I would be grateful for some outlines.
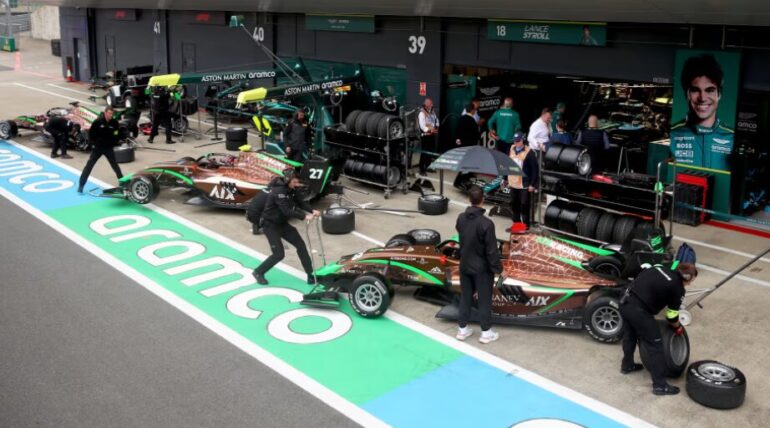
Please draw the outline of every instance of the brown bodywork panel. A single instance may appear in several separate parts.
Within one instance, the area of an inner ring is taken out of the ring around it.
[[[210,154],[196,161],[190,158],[174,162],[157,163],[135,174],[156,177],[162,185],[183,185],[197,190],[201,197],[216,205],[237,208],[245,208],[251,199],[264,189],[272,179],[282,174],[283,169],[292,168],[288,163],[262,153],[254,152],[240,152],[237,156],[228,154]],[[173,172],[183,175],[191,180],[193,184],[186,183],[169,172]]]

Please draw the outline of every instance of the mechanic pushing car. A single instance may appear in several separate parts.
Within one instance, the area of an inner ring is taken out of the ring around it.
[[[638,343],[645,347],[649,357],[647,363],[653,383],[653,395],[674,395],[679,393],[679,388],[667,383],[664,376],[666,364],[664,358],[662,336],[654,317],[667,305],[666,318],[678,337],[685,332],[679,321],[678,311],[685,296],[685,286],[690,284],[698,274],[694,264],[675,262],[676,266],[672,269],[659,265],[644,269],[627,288],[626,293],[621,300],[620,312],[625,326],[623,341],[623,358],[621,366],[621,374],[627,374],[644,369],[643,365],[634,362],[634,354]]]
[[[89,132],[89,141],[93,143],[93,148],[89,158],[81,174],[79,182],[78,193],[83,193],[83,188],[94,166],[101,156],[105,156],[110,164],[119,181],[123,176],[115,157],[114,148],[119,142],[119,122],[113,118],[113,107],[107,106],[104,111],[91,125]]]
[[[494,223],[488,218],[484,216],[483,199],[483,190],[477,186],[472,186],[469,192],[469,198],[472,206],[458,216],[455,229],[459,232],[460,252],[460,276],[461,292],[459,310],[459,326],[456,338],[463,341],[472,335],[474,331],[468,326],[474,294],[478,294],[478,307],[481,331],[479,342],[486,344],[498,339],[499,335],[491,329],[492,296],[494,275],[502,273],[502,266],[496,240]]]
[[[155,87],[152,91],[151,98],[152,126],[148,142],[152,144],[154,139],[158,134],[160,125],[164,126],[166,134],[166,144],[173,144],[172,135],[172,121],[170,109],[171,102],[171,98],[166,88],[160,87]]]
[[[64,159],[72,159],[72,156],[67,154],[67,146],[70,135],[76,134],[80,130],[80,126],[67,118],[62,116],[53,116],[47,120],[44,126],[45,130],[50,133],[54,140],[51,154],[51,158],[56,158],[60,156]],[[61,155],[57,154],[60,150]]]
[[[306,149],[307,132],[308,128],[304,110],[301,109],[296,111],[292,120],[288,123],[284,135],[285,149],[288,159],[299,162],[303,162],[303,154]]]
[[[287,222],[291,218],[310,221],[319,216],[320,212],[312,209],[308,203],[302,200],[298,190],[302,185],[299,175],[294,169],[288,169],[283,172],[283,177],[277,177],[270,182],[270,193],[261,216],[264,233],[268,240],[272,254],[266,259],[253,271],[253,276],[260,285],[268,285],[265,275],[272,267],[283,259],[285,255],[282,240],[286,240],[296,248],[303,268],[308,276],[307,282],[314,285],[313,269],[311,260],[304,241],[296,229]]]

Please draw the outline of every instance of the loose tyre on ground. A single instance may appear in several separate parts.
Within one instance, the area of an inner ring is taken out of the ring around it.
[[[355,228],[355,213],[352,209],[343,207],[336,207],[324,210],[322,214],[322,228],[325,233],[330,234],[346,234],[352,232]]]
[[[679,378],[685,370],[689,359],[690,349],[689,338],[686,331],[680,336],[674,335],[674,329],[670,327],[668,322],[664,320],[657,320],[661,333],[666,367],[665,376],[671,378]],[[642,359],[642,363],[649,368],[648,359],[648,353],[643,343],[640,347],[640,354]]]
[[[746,392],[746,377],[741,371],[734,367],[712,360],[704,360],[692,363],[688,368],[686,386],[687,392],[691,399],[707,407],[719,409],[731,409],[739,407],[744,401]]]
[[[442,195],[436,194],[430,194],[428,195],[420,196],[418,200],[418,210],[426,215],[440,215],[446,213],[448,209],[448,198]]]
[[[172,119],[172,130],[178,134],[184,134],[189,127],[189,123],[187,117],[181,117]]]
[[[115,158],[118,163],[129,163],[135,161],[135,150],[133,147],[126,145],[122,145],[114,148]]]
[[[15,121],[0,121],[0,139],[8,139],[15,138],[18,134],[18,129],[17,125]]]
[[[600,240],[598,241],[613,243],[613,232],[616,220],[618,217],[615,213],[605,212],[601,216],[597,225],[595,239]]]
[[[408,232],[407,234],[414,238],[415,244],[420,245],[438,245],[441,241],[441,237],[439,232],[435,230],[431,229],[415,229]]]
[[[375,318],[381,316],[388,308],[391,302],[391,293],[392,287],[383,279],[375,275],[361,275],[354,280],[351,286],[349,294],[349,300],[354,310],[360,315],[366,318]]]
[[[140,204],[146,204],[155,199],[159,192],[159,186],[157,182],[153,177],[145,176],[135,176],[130,181],[126,192],[127,198],[133,202]]]
[[[583,327],[591,337],[600,342],[607,343],[612,343],[617,342],[622,339],[624,324],[619,309],[619,304],[618,299],[610,296],[599,296],[591,300],[586,306],[583,313]]]

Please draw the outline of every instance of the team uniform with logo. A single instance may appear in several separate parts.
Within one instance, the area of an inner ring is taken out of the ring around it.
[[[721,170],[729,170],[728,160],[732,150],[734,139],[734,131],[722,124],[718,117],[713,126],[709,127],[702,126],[683,120],[674,124],[671,129],[671,150],[677,162]]]

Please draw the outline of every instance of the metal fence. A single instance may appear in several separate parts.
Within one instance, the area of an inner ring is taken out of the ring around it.
[[[10,24],[11,35],[16,35],[22,32],[26,32],[31,30],[31,14],[27,13],[23,14],[17,14],[11,15],[9,20],[6,15],[0,15],[0,36],[4,36],[8,34],[7,29]]]

